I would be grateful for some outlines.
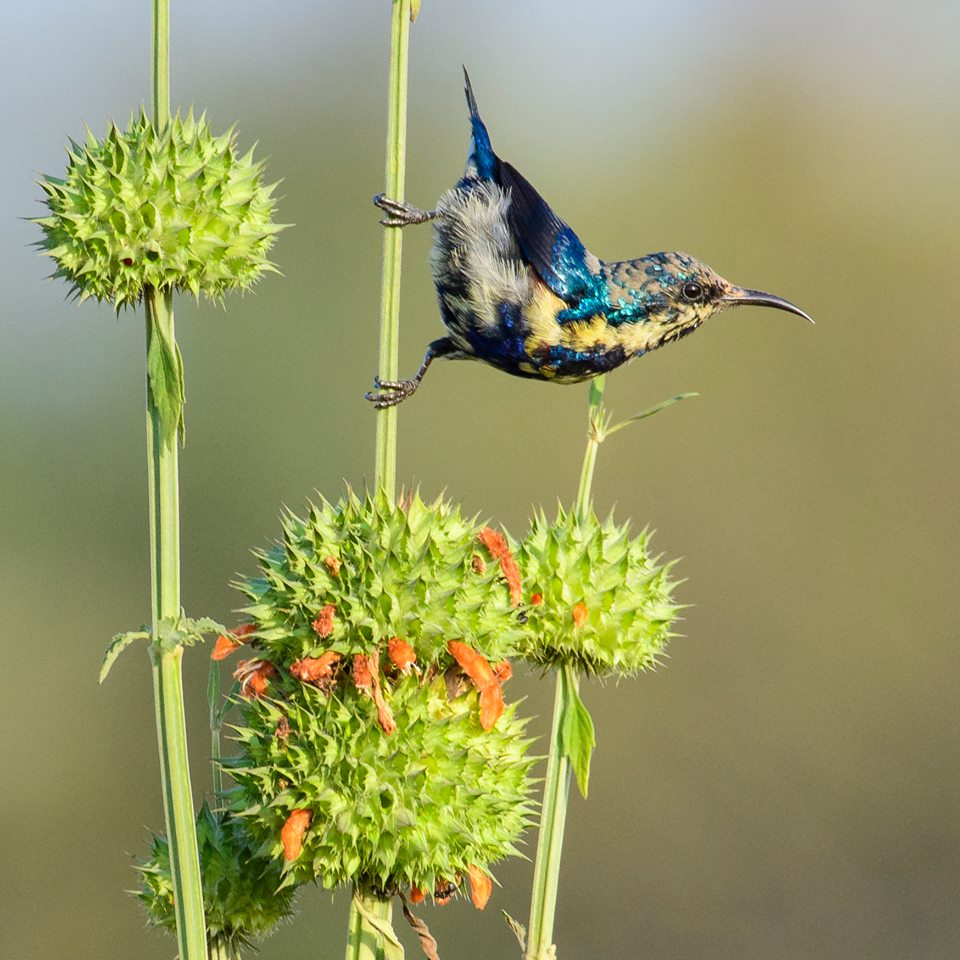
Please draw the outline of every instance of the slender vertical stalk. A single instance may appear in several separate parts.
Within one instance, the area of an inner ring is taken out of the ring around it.
[[[404,195],[410,0],[392,0],[392,16],[385,184],[386,196],[402,201]],[[401,271],[402,229],[387,227],[384,232],[379,367],[380,379],[395,380],[399,373],[399,314]],[[379,410],[377,417],[375,487],[383,489],[392,501],[396,494],[397,406]]]
[[[209,947],[210,960],[241,960],[238,951],[231,949],[227,942],[220,938],[216,938],[210,942]]]
[[[383,960],[385,953],[383,939],[365,918],[364,912],[378,920],[382,920],[389,926],[392,919],[392,906],[390,902],[366,896],[356,890],[351,900],[348,933],[348,939],[345,960]]]
[[[153,639],[150,646],[166,828],[169,845],[180,960],[203,960],[206,956],[206,937],[194,810],[189,771],[181,668],[183,647],[167,647],[160,638],[161,625],[180,616],[180,575],[178,453],[176,436],[164,428],[148,384],[147,395],[147,433]],[[144,291],[148,346],[152,336],[161,335],[174,342],[172,292],[149,289]]]
[[[392,0],[385,180],[385,193],[392,198],[402,201],[404,194],[407,106],[409,31],[411,16],[411,0]],[[402,241],[402,229],[387,227],[384,231],[380,331],[379,374],[383,380],[396,380],[399,372],[399,317]],[[382,936],[369,922],[368,917],[384,920],[389,927],[392,913],[391,903],[355,892],[350,906],[346,960],[383,960],[385,950]],[[397,489],[397,407],[390,407],[378,412],[376,430],[375,489],[382,489],[391,501],[395,500]]]
[[[592,485],[598,447],[602,439],[600,432],[600,421],[602,414],[602,399],[605,386],[605,376],[598,376],[589,382],[588,413],[588,440],[584,456],[577,496],[576,507],[577,516],[582,521],[590,511],[592,502]]]
[[[550,960],[558,889],[561,856],[571,776],[571,763],[562,746],[561,727],[565,707],[579,689],[579,676],[572,666],[567,665],[558,671],[536,858],[528,928],[526,960]],[[576,502],[577,517],[584,519],[592,507],[592,487],[597,451],[602,438],[599,429],[605,378],[601,376],[590,381],[588,439],[582,467]]]
[[[152,641],[150,648],[166,827],[169,847],[180,960],[205,960],[207,948],[194,809],[190,780],[182,681],[182,647],[167,648],[160,640],[160,625],[180,616],[179,484],[177,439],[174,431],[166,430],[149,384],[147,390],[147,435],[151,557]],[[168,124],[170,112],[169,81],[169,0],[153,0],[153,122],[159,131]],[[172,291],[144,290],[148,351],[153,336],[161,336],[167,343],[175,343]]]

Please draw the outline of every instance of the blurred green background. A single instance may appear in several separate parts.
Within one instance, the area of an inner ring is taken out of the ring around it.
[[[816,316],[817,327],[773,311],[739,310],[609,378],[608,402],[624,416],[683,389],[703,394],[613,438],[599,455],[597,505],[656,528],[655,546],[681,561],[686,620],[663,669],[630,683],[585,690],[600,733],[589,803],[573,800],[556,932],[563,958],[955,958],[960,935],[957,535],[960,530],[956,288],[960,232],[957,8],[954,4],[836,3],[425,2],[411,50],[408,197],[428,206],[461,172],[467,135],[459,65],[466,62],[499,153],[520,167],[597,254],[613,259],[679,247],[704,259],[733,281],[785,295]],[[110,636],[149,617],[141,315],[67,304],[33,249],[39,173],[62,171],[66,137],[126,116],[149,96],[149,2],[35,3],[6,0],[2,20],[5,149],[1,152],[0,579],[4,612],[0,856],[2,953],[7,957],[170,958],[175,941],[143,930],[129,863],[162,821],[149,671],[143,650],[124,655],[104,688],[95,685],[99,657]],[[205,108],[217,129],[239,120],[242,142],[257,140],[284,186],[277,260],[284,273],[222,311],[181,301],[176,319],[187,366],[187,448],[182,458],[185,607],[227,621],[239,598],[227,584],[278,531],[277,510],[371,476],[374,418],[361,396],[375,369],[381,233],[369,197],[382,187],[389,8],[387,2],[173,2],[173,101]],[[523,532],[531,506],[572,500],[582,452],[586,389],[519,381],[474,364],[439,364],[400,416],[400,474]],[[447,958],[516,956],[498,909],[525,917],[532,864],[517,861],[499,871],[503,886],[484,915],[461,903],[425,913]],[[347,899],[305,890],[298,919],[264,944],[263,960],[341,956]],[[440,325],[426,262],[430,229],[406,233],[401,368],[411,373]],[[205,651],[186,658],[195,786],[206,788]],[[531,674],[513,682],[544,733],[552,690]]]

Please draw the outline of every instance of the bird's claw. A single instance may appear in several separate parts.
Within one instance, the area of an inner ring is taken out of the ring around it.
[[[383,194],[378,194],[373,197],[373,204],[385,212],[387,216],[379,221],[381,225],[388,227],[400,227],[427,222],[436,216],[436,211],[424,211],[404,202],[392,199]]]
[[[374,390],[365,393],[365,399],[373,403],[375,409],[380,410],[395,406],[412,395],[416,390],[419,384],[414,380],[381,380],[378,375],[374,380]]]

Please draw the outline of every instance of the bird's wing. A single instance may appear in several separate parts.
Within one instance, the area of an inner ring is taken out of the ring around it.
[[[557,216],[528,180],[508,162],[501,160],[499,166],[499,178],[502,186],[510,192],[511,200],[507,215],[512,230],[525,257],[549,289],[563,300],[573,305],[586,298],[596,297],[602,284],[599,274],[599,260],[589,253],[572,229]]]

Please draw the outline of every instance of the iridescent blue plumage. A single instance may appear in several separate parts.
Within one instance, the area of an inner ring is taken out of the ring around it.
[[[516,376],[565,382],[582,382],[689,333],[726,306],[749,303],[783,309],[811,319],[790,302],[763,292],[734,286],[697,259],[681,252],[662,252],[627,261],[603,261],[588,251],[574,231],[558,216],[523,175],[494,152],[487,128],[480,116],[469,78],[464,72],[471,127],[471,139],[464,176],[440,199],[436,210],[427,213],[379,195],[374,201],[388,214],[383,224],[394,228],[433,219],[436,231],[431,263],[442,319],[449,334],[430,344],[419,372],[410,380],[376,383],[376,390],[366,395],[380,408],[399,403],[415,391],[433,358],[478,359]]]

